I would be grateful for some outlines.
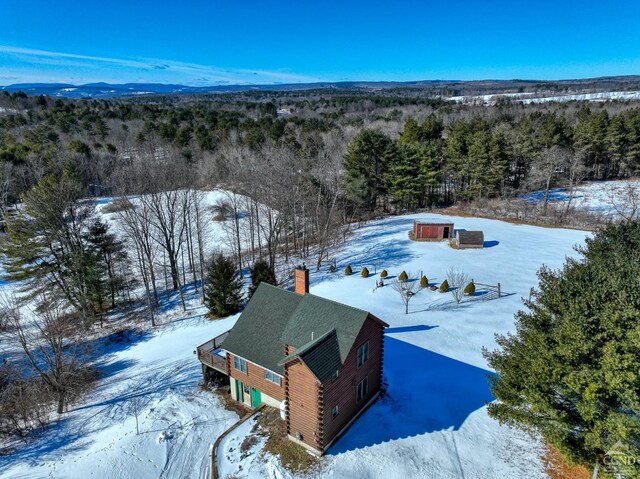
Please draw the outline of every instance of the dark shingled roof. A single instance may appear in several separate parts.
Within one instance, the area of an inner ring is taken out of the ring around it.
[[[463,244],[484,245],[484,236],[482,231],[458,231],[457,234],[458,244]]]
[[[288,322],[303,296],[282,289],[262,282],[259,286],[227,337],[221,344],[221,348],[281,375],[284,373],[282,366],[277,365],[284,355],[284,346],[280,338]]]
[[[230,352],[279,374],[283,374],[283,365],[292,358],[299,357],[311,370],[321,382],[327,378],[342,365],[364,323],[369,316],[368,312],[310,294],[301,295],[272,286],[262,282],[221,347]],[[297,351],[284,358],[284,343],[295,347]]]
[[[305,294],[285,328],[281,338],[283,343],[299,348],[308,343],[313,337],[317,338],[333,329],[336,330],[341,361],[344,361],[365,321],[369,315],[368,312],[320,297],[309,294]]]
[[[320,382],[324,382],[327,379],[332,376],[335,371],[339,370],[343,362],[341,361],[337,334],[335,328],[327,333],[308,343],[297,350],[279,362],[283,365],[297,356],[305,363]]]

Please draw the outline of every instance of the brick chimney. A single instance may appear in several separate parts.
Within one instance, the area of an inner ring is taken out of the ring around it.
[[[309,270],[304,263],[295,269],[294,276],[295,287],[294,289],[295,293],[303,295],[309,292]]]

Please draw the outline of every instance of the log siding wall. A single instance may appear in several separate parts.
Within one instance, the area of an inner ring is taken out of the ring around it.
[[[302,435],[302,441],[315,450],[322,451],[322,438],[320,431],[319,413],[321,405],[319,401],[321,386],[307,366],[297,359],[286,367],[285,376],[287,431],[288,435],[295,437],[298,432]]]
[[[384,328],[380,323],[370,317],[364,324],[354,343],[336,380],[328,379],[322,386],[323,393],[322,416],[323,446],[329,445],[336,436],[359,411],[367,404],[380,389],[382,382],[383,352],[383,340]],[[369,342],[369,359],[361,366],[357,368],[357,349],[368,340]],[[358,384],[364,377],[368,377],[368,386],[366,396],[360,401],[356,403],[356,389]],[[332,418],[332,408],[337,405],[339,410],[336,418]]]

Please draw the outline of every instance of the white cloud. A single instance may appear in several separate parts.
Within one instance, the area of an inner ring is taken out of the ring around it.
[[[163,59],[144,58],[128,59],[85,55],[0,45],[0,65],[5,65],[0,71],[0,84],[23,82],[44,82],[87,83],[100,81],[118,83],[137,81],[142,78],[144,82],[163,83],[178,83],[188,85],[296,83],[318,81],[317,78],[291,73],[286,69],[270,70],[231,69]]]

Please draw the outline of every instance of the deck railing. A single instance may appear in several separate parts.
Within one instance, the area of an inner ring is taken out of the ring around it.
[[[197,355],[200,362],[216,370],[226,374],[226,359],[215,353],[229,333],[229,331],[227,331],[222,334],[197,347]]]

